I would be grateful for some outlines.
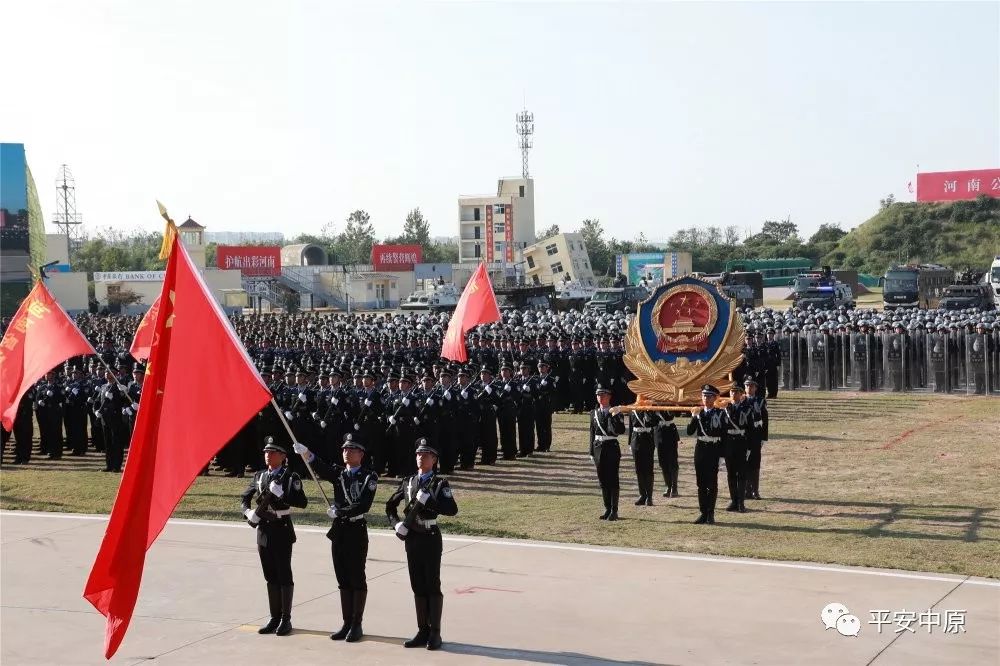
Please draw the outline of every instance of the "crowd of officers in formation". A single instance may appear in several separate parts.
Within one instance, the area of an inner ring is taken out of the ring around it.
[[[306,507],[305,469],[331,484],[331,554],[340,592],[343,624],[332,640],[359,641],[366,600],[367,519],[380,478],[400,479],[384,511],[397,536],[404,541],[419,632],[404,646],[440,648],[442,601],[440,571],[442,541],[437,516],[457,514],[457,503],[444,474],[546,452],[551,448],[553,412],[589,413],[589,451],[603,496],[602,521],[619,519],[621,437],[628,438],[639,490],[636,506],[653,505],[656,458],[664,481],[663,497],[678,497],[678,427],[672,410],[632,409],[631,375],[622,360],[624,336],[631,314],[513,311],[494,324],[480,326],[468,335],[468,363],[456,364],[439,356],[448,316],[412,314],[292,314],[237,316],[230,320],[271,391],[277,410],[268,404],[217,454],[216,467],[234,478],[253,473],[240,501],[245,519],[255,529],[271,617],[259,633],[285,635],[291,632],[293,509]],[[724,460],[730,500],[727,511],[746,512],[745,499],[759,499],[761,455],[769,433],[767,402],[783,388],[889,390],[996,392],[1000,325],[990,313],[927,311],[888,313],[860,310],[818,311],[790,309],[782,313],[768,309],[742,312],[748,342],[725,406],[716,407],[720,391],[710,383],[701,387],[702,406],[690,409],[684,433],[695,438],[694,461],[699,509],[696,524],[715,524],[720,460]],[[98,356],[74,358],[36,384],[19,404],[13,432],[15,465],[31,460],[33,414],[38,422],[40,452],[50,458],[86,454],[89,445],[105,453],[105,471],[120,473],[141,397],[145,368],[127,353],[139,317],[81,315],[76,322],[98,349]]]

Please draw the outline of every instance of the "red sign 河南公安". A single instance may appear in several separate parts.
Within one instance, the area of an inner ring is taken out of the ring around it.
[[[984,169],[960,171],[917,173],[917,201],[923,202],[973,200],[982,194],[1000,199],[1000,169]]]
[[[276,276],[281,274],[281,268],[280,247],[274,246],[217,246],[216,264],[219,269],[240,270],[243,276]]]
[[[414,244],[400,245],[377,244],[372,246],[371,261],[376,271],[390,271],[401,272],[414,270],[414,264],[422,263],[422,246]]]

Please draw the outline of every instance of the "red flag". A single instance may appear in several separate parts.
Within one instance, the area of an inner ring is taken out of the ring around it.
[[[18,405],[24,393],[48,371],[73,356],[96,354],[92,346],[47,289],[42,281],[38,281],[21,304],[0,343],[0,420],[6,430],[11,431]]]
[[[180,242],[173,240],[160,299],[161,315],[156,317],[146,377],[125,470],[100,549],[82,595],[106,618],[105,655],[108,659],[117,651],[132,617],[141,580],[146,552],[160,533],[177,503],[215,453],[271,398],[267,388]]]
[[[500,314],[491,282],[485,268],[485,263],[480,263],[464,290],[449,323],[442,348],[441,356],[457,361],[464,362],[468,360],[465,342],[465,333],[478,324],[494,322],[500,320]]]
[[[148,359],[152,342],[156,319],[159,307],[159,297],[157,297],[142,318],[136,332],[130,348],[130,354],[138,361],[143,361]]]

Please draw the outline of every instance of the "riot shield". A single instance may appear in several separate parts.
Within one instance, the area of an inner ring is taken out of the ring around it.
[[[793,356],[791,352],[791,338],[792,334],[788,333],[780,338],[779,345],[781,357],[781,368],[782,388],[786,390],[791,390],[794,384],[793,379],[794,375]]]
[[[809,379],[810,388],[821,390],[830,390],[830,375],[829,368],[831,353],[829,346],[829,336],[818,331],[809,331],[807,336]]]
[[[902,335],[890,332],[885,332],[882,337],[883,361],[883,371],[885,379],[885,391],[900,392],[904,389],[904,365],[905,343]]]
[[[948,393],[951,389],[949,360],[950,356],[948,352],[949,340],[947,333],[940,331],[936,331],[928,335],[927,346],[927,367],[928,385],[935,393]]]
[[[926,355],[926,337],[925,332],[921,327],[912,331],[909,336],[911,352],[909,367],[909,385],[911,389],[921,389],[926,388],[926,372],[927,368]]]
[[[963,375],[964,367],[964,335],[959,331],[949,330],[947,334],[948,338],[947,354],[948,356],[949,386],[951,390],[964,385]]]
[[[855,390],[867,392],[873,390],[873,370],[872,365],[870,335],[858,332],[853,332],[850,337],[850,348],[851,370],[849,386]]]
[[[988,337],[984,334],[970,333],[965,335],[965,392],[969,394],[986,395],[989,391],[988,385],[989,369],[987,361],[988,357]]]

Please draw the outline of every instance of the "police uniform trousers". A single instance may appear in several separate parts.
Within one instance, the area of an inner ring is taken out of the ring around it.
[[[412,475],[416,471],[415,452],[415,442],[417,438],[417,429],[413,426],[397,423],[394,429],[394,437],[392,437],[392,454],[393,458],[389,465],[391,474],[401,477]],[[413,417],[404,417],[408,419]]]
[[[601,489],[605,510],[617,510],[620,490],[619,472],[621,453],[620,446],[617,440],[595,441],[594,452],[594,460]]]
[[[15,443],[15,462],[22,463],[30,462],[32,449],[33,425],[33,417],[30,400],[22,397],[13,426],[12,432]]]
[[[412,527],[405,540],[405,549],[409,576],[412,590],[415,597],[420,597],[431,599],[442,597],[441,589],[440,572],[442,552],[442,536],[436,525],[427,529]]]
[[[63,417],[61,409],[49,407],[50,408],[37,410],[39,430],[39,450],[41,454],[45,454],[54,459],[62,458],[63,444]]]
[[[293,579],[291,566],[292,548],[295,541],[295,536],[289,517],[283,517],[266,522],[261,522],[257,529],[257,540],[258,552],[265,580],[268,584],[282,586],[293,586]]]
[[[364,464],[381,476],[385,473],[388,460],[386,456],[390,445],[390,438],[379,421],[373,419],[360,424],[359,430],[348,431],[359,435],[365,446],[366,450]]]
[[[517,448],[517,420],[515,408],[511,407],[501,407],[498,416],[499,437],[503,458],[508,460],[516,458]]]
[[[87,412],[85,408],[74,406],[66,407],[65,414],[65,423],[67,439],[67,445],[71,450],[73,455],[82,455],[86,453],[87,447]]]
[[[474,468],[476,452],[479,445],[480,431],[480,420],[472,414],[464,414],[458,417],[456,432],[458,433],[457,442],[458,450],[460,457],[460,465],[462,469],[470,469]]]
[[[675,424],[656,427],[654,433],[657,457],[667,492],[677,493],[679,468],[678,451],[679,435]]]
[[[746,436],[742,434],[735,434],[729,433],[724,438],[724,452],[726,464],[727,479],[731,502],[737,507],[742,507],[746,488],[746,477],[748,449]]]
[[[479,422],[479,435],[478,439],[481,450],[480,459],[481,464],[491,465],[496,462],[498,453],[498,440],[497,419],[492,407],[486,406]]]
[[[633,430],[630,446],[633,458],[639,492],[640,499],[652,497],[654,482],[654,447],[653,434],[650,427],[650,432],[640,432]]]
[[[439,442],[441,446],[439,461],[440,470],[444,473],[449,474],[453,471],[457,460],[460,442],[459,437],[455,426],[454,415],[445,413],[441,417],[439,435]]]
[[[779,376],[781,372],[781,366],[770,366],[766,372],[766,383],[767,397],[772,399],[777,397],[779,389]]]
[[[695,447],[694,458],[699,508],[704,515],[714,514],[718,491],[718,476],[719,460],[721,456],[721,449],[719,443],[697,440]]]
[[[534,407],[530,406],[526,408],[522,406],[518,413],[517,419],[518,441],[518,454],[522,456],[530,455],[535,450],[534,423]]]
[[[759,437],[751,436],[747,438],[747,446],[748,452],[746,468],[746,485],[744,497],[748,498],[759,498],[759,482],[761,462],[762,450],[763,443]]]
[[[102,429],[104,437],[104,446],[106,470],[115,471],[121,471],[124,457],[124,445],[125,428],[119,415],[112,413],[104,415],[102,419]]]
[[[546,407],[536,407],[535,414],[535,426],[537,438],[537,451],[550,451],[552,442],[552,410]]]
[[[334,569],[338,584],[340,590],[367,591],[367,586],[365,569],[369,542],[366,520],[352,521],[338,518],[334,522],[327,535],[331,542],[331,552]]]

